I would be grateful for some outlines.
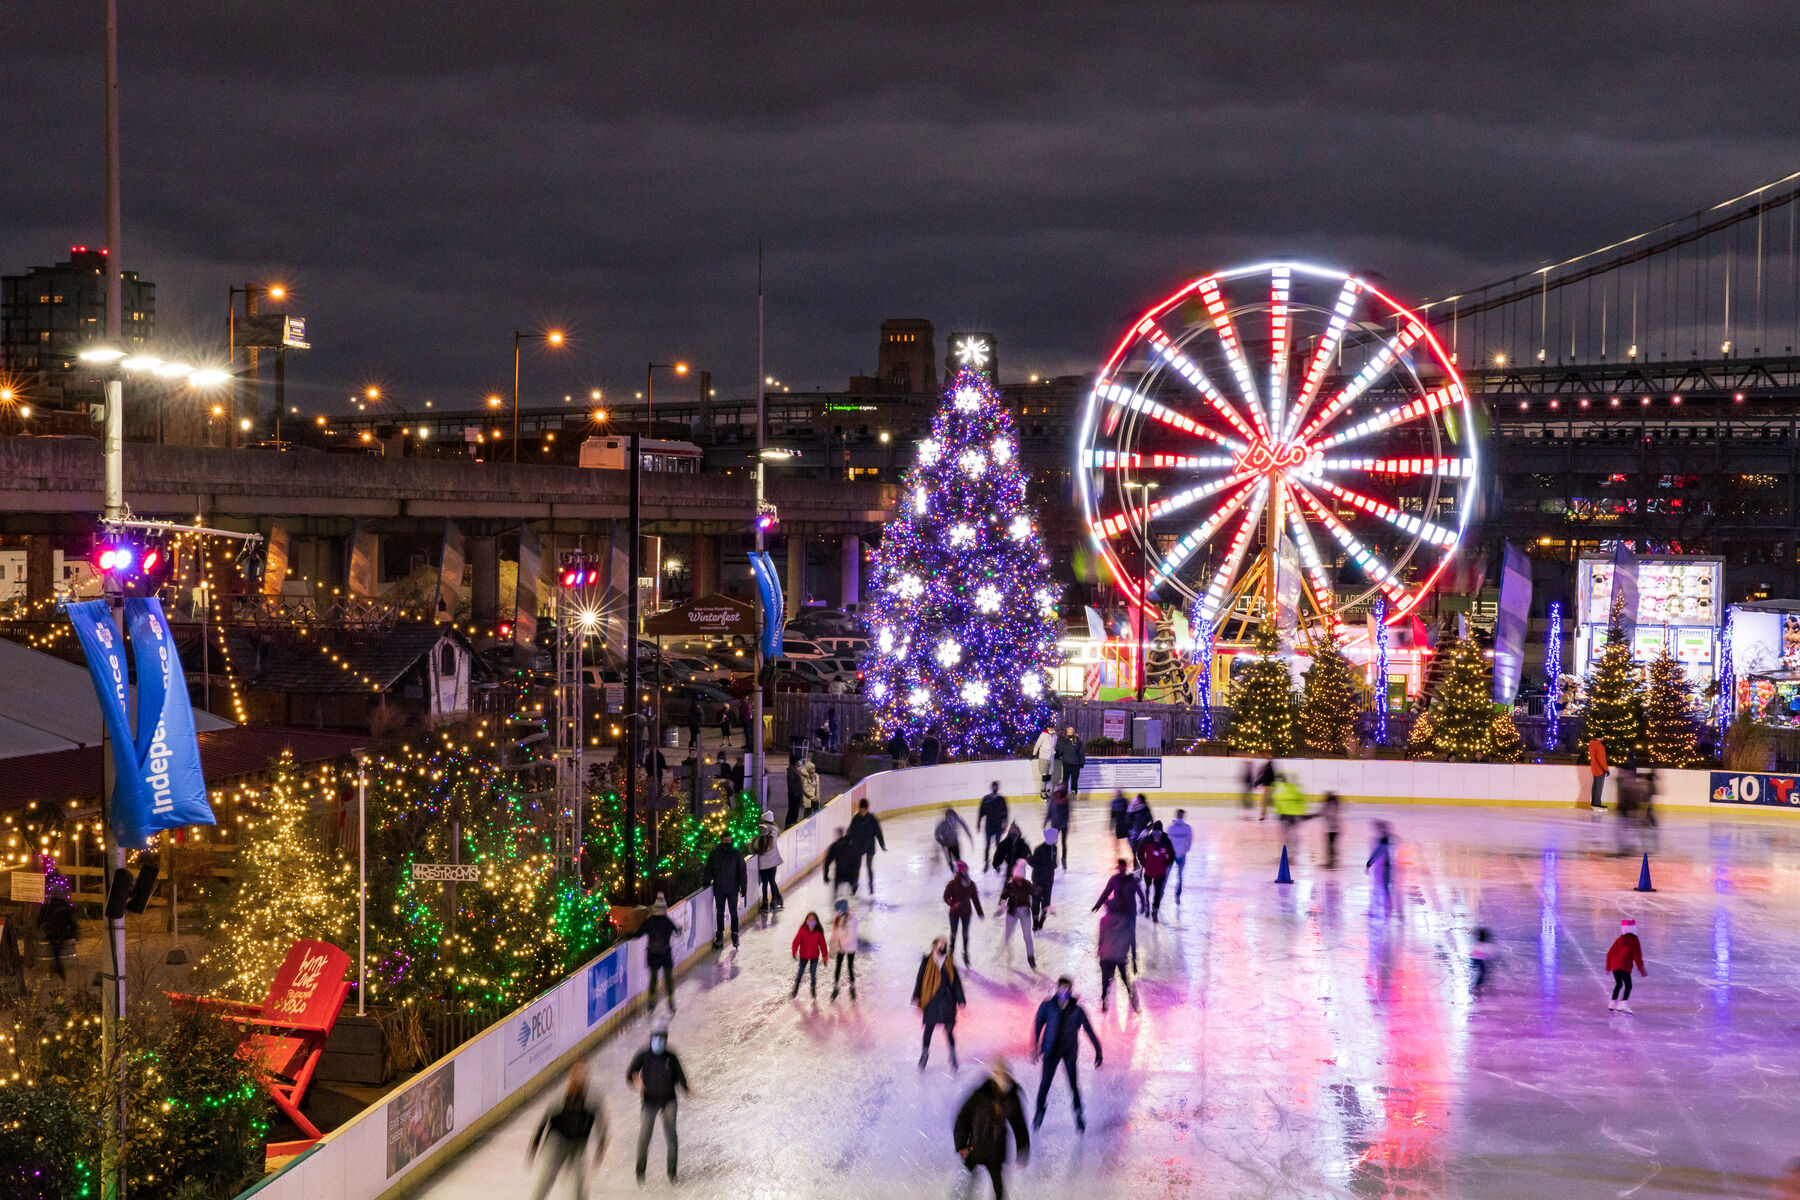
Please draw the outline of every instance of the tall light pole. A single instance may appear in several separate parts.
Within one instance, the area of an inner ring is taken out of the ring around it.
[[[645,431],[646,435],[653,435],[653,374],[655,369],[665,369],[672,370],[678,375],[685,375],[689,369],[688,364],[681,362],[660,364],[652,362],[647,363],[645,396],[646,402]]]
[[[758,246],[757,302],[758,340],[756,382],[757,396],[755,437],[757,449],[755,485],[756,506],[753,518],[755,552],[760,555],[765,548],[762,516],[765,499],[765,464],[762,454],[765,443],[765,420],[764,303],[762,243],[759,237]],[[754,749],[753,793],[758,811],[766,811],[765,762],[766,751],[763,734],[763,690],[760,654],[761,640],[753,643],[753,701]],[[766,614],[766,619],[779,619],[776,614]]]
[[[540,332],[514,332],[514,366],[512,396],[512,460],[515,464],[518,460],[520,389],[520,347],[523,340],[540,340],[553,347],[562,347],[567,340],[563,331],[553,329]]]

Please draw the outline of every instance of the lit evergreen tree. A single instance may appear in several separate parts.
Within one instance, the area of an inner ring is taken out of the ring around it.
[[[234,998],[262,1001],[292,942],[314,938],[344,947],[354,911],[355,891],[353,868],[346,857],[323,851],[311,800],[313,788],[298,770],[291,750],[283,749],[262,799],[260,815],[246,826],[237,858],[236,887],[226,922],[202,967],[217,974],[222,992]]]
[[[885,529],[872,574],[868,627],[872,648],[864,661],[868,693],[883,735],[899,730],[913,746],[934,729],[952,754],[1009,752],[1051,720],[1052,669],[1059,663],[1058,596],[1037,520],[1027,500],[1027,478],[1020,466],[1012,418],[976,362],[959,370],[902,486],[899,503]]]
[[[1494,716],[1491,669],[1476,639],[1470,636],[1458,640],[1450,651],[1432,707],[1435,745],[1452,760],[1480,761],[1490,749]]]
[[[1683,668],[1665,646],[1650,665],[1648,689],[1645,699],[1645,739],[1648,761],[1653,766],[1681,768],[1698,761],[1694,708]]]
[[[1251,635],[1257,657],[1233,681],[1231,689],[1232,716],[1227,741],[1234,752],[1262,757],[1276,757],[1293,754],[1295,747],[1295,712],[1292,677],[1286,662],[1280,656],[1280,638],[1274,622],[1264,620]]]
[[[1493,718],[1491,730],[1491,743],[1488,755],[1489,761],[1499,763],[1518,763],[1525,753],[1525,745],[1513,719],[1512,712],[1508,709],[1496,713]]]
[[[1355,669],[1342,652],[1335,630],[1329,630],[1315,649],[1313,664],[1305,677],[1299,718],[1301,735],[1308,750],[1315,753],[1342,754],[1354,735],[1360,700],[1355,680]]]
[[[1608,761],[1622,764],[1630,761],[1633,754],[1643,749],[1643,693],[1624,634],[1622,605],[1616,601],[1611,612],[1606,644],[1587,678],[1582,713],[1586,738],[1598,737],[1604,745]]]
[[[1414,721],[1409,736],[1408,751],[1414,755],[1427,756],[1437,753],[1435,726],[1430,713],[1426,711],[1419,714]]]

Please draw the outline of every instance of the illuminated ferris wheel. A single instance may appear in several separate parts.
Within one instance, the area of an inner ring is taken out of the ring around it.
[[[1132,605],[1142,596],[1151,615],[1170,603],[1223,635],[1229,623],[1287,609],[1306,630],[1334,622],[1339,611],[1384,597],[1390,622],[1416,607],[1454,556],[1475,502],[1477,455],[1469,399],[1452,360],[1418,317],[1364,279],[1294,262],[1244,267],[1195,279],[1149,310],[1130,328],[1100,373],[1087,402],[1079,433],[1078,486],[1089,535]]]

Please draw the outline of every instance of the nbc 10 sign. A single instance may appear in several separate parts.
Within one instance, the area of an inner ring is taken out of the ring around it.
[[[1717,804],[1737,804],[1800,807],[1800,776],[1780,774],[1716,772],[1711,772],[1710,802]]]

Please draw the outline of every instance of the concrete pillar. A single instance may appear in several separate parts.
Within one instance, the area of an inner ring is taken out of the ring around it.
[[[846,535],[842,538],[840,588],[840,607],[847,609],[859,603],[861,547],[860,538],[855,535]]]
[[[467,538],[467,551],[472,570],[471,601],[472,621],[481,633],[490,635],[497,626],[499,618],[498,585],[499,581],[497,539],[491,536]]]
[[[718,535],[694,534],[690,551],[690,568],[691,590],[695,598],[719,591],[720,577],[720,549]]]
[[[49,601],[53,597],[58,581],[55,576],[55,560],[50,538],[45,535],[29,535],[26,540],[27,562],[27,601],[33,603]]]
[[[799,613],[804,606],[806,581],[806,540],[803,535],[791,534],[787,536],[787,564],[785,590],[785,616],[790,619]]]

